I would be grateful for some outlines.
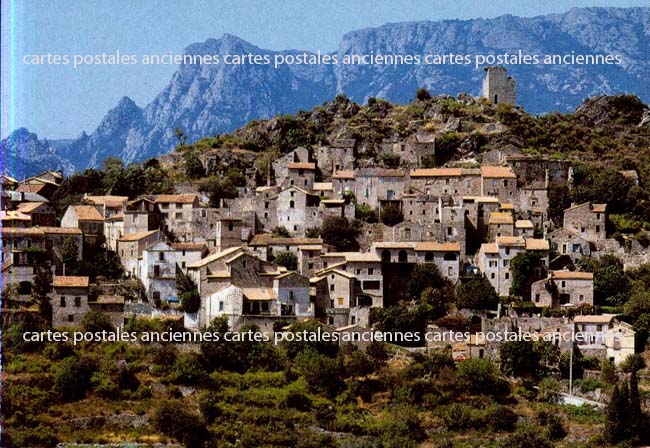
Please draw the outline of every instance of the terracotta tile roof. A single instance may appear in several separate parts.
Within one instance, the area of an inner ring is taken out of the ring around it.
[[[361,262],[381,262],[380,257],[374,252],[368,252],[362,253],[353,252],[345,254],[345,260],[350,263]]]
[[[198,198],[196,194],[164,194],[162,195],[158,195],[154,198],[156,203],[193,203]]]
[[[348,279],[352,279],[356,277],[354,275],[347,272],[336,269],[333,269],[329,271],[330,274],[333,273],[344,277]]]
[[[525,241],[524,239],[520,237],[516,237],[502,236],[503,237],[498,237],[496,238],[496,242],[497,246],[525,246]]]
[[[429,168],[427,169],[420,169],[412,170],[410,174],[411,177],[457,177],[461,176],[462,172],[461,168]]]
[[[237,246],[239,247],[235,247],[229,248],[224,250],[210,255],[196,262],[187,265],[187,268],[200,268],[208,264],[218,260],[224,257],[232,255],[239,251],[243,251],[244,250],[242,246]]]
[[[88,287],[89,283],[89,277],[77,276],[55,276],[53,280],[53,287]]]
[[[315,170],[315,163],[303,162],[295,162],[293,163],[289,163],[287,166],[288,169],[300,169],[311,170]]]
[[[22,203],[18,204],[17,209],[23,213],[24,213],[28,214],[33,212],[33,211],[46,204],[45,202],[24,202],[26,203]]]
[[[124,235],[117,240],[119,241],[129,242],[138,241],[144,239],[157,233],[159,231],[157,230],[153,230],[151,231],[141,232],[129,234]]]
[[[507,212],[491,212],[489,216],[489,224],[513,224],[514,220],[512,214]]]
[[[416,251],[420,251],[447,252],[460,252],[460,246],[458,242],[448,242],[444,243],[432,242],[420,242],[416,244],[415,249]]]
[[[253,301],[268,301],[277,299],[277,295],[274,289],[268,288],[259,287],[257,288],[242,288],[242,292],[247,299]]]
[[[73,205],[68,207],[74,212],[78,219],[78,220],[87,221],[103,221],[104,219],[98,210],[92,205]]]
[[[34,184],[23,184],[19,185],[16,189],[17,192],[34,193],[39,193],[45,188],[46,184],[44,183],[38,183]]]
[[[257,246],[280,245],[299,245],[297,246],[306,245],[318,245],[322,244],[322,239],[318,238],[294,237],[296,238],[276,238],[269,234],[256,234],[253,238],[249,244],[249,246]]]
[[[324,199],[320,201],[320,202],[324,204],[339,205],[341,205],[345,203],[345,199]]]
[[[123,213],[119,213],[112,216],[105,218],[105,221],[123,221],[124,219],[124,215]]]
[[[605,324],[609,323],[617,316],[614,314],[604,314],[600,315],[579,315],[574,317],[573,322],[576,323],[586,323]]]
[[[332,177],[334,178],[349,179],[354,179],[355,175],[353,171],[347,170],[341,170],[343,171],[338,171],[334,173]]]
[[[516,176],[510,167],[506,166],[500,166],[483,165],[481,168],[481,173],[482,177],[487,178],[509,178],[516,179]]]
[[[500,203],[499,206],[500,209],[505,210],[514,210],[514,205],[511,203]]]
[[[172,247],[177,250],[201,251],[205,248],[207,248],[206,244],[204,243],[172,243]]]
[[[516,220],[515,223],[515,228],[522,229],[533,229],[534,227],[533,223],[529,220]]]
[[[372,247],[376,249],[392,249],[390,248],[399,249],[414,249],[416,242],[377,242],[372,244]]]
[[[28,215],[23,213],[19,210],[11,210],[9,211],[0,211],[0,219],[3,221],[31,221],[31,217]]]
[[[586,272],[568,271],[551,271],[552,278],[557,279],[565,279],[569,280],[572,279],[593,280],[593,273]]]
[[[313,185],[313,190],[318,191],[331,191],[333,190],[333,186],[332,182],[314,182]]]
[[[472,201],[476,203],[497,203],[499,202],[498,198],[490,196],[464,196],[463,199],[464,200]]]
[[[317,245],[303,245],[299,246],[299,250],[304,251],[320,251],[323,249],[323,245],[321,244],[322,245],[315,244]]]
[[[86,196],[84,199],[99,205],[103,205],[110,208],[118,208],[123,206],[128,200],[128,196],[117,196],[107,195],[105,196]]]
[[[544,251],[548,251],[550,248],[549,242],[545,239],[537,239],[531,238],[525,240],[525,246],[526,250],[534,251],[537,250]]]
[[[46,234],[77,234],[81,236],[82,232],[79,228],[57,227],[40,227],[41,230]]]
[[[102,304],[124,304],[125,302],[125,298],[124,296],[114,295],[99,295],[95,303]]]
[[[77,228],[42,227],[15,228],[11,227],[2,227],[0,230],[0,234],[9,236],[12,235],[18,236],[29,235],[36,235],[57,234],[78,235],[82,234],[81,230]]]
[[[591,211],[597,213],[605,213],[606,211],[607,204],[593,204],[592,207]]]
[[[484,253],[489,254],[498,254],[498,248],[496,243],[485,243],[481,246],[482,248]]]
[[[634,180],[638,180],[638,174],[636,170],[621,170],[623,171],[619,171],[619,172],[623,177]]]
[[[405,171],[401,169],[375,168],[367,168],[359,170],[354,174],[358,177],[401,177],[405,176]]]

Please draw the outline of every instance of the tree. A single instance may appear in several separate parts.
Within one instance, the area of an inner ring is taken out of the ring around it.
[[[221,201],[224,199],[232,199],[238,197],[238,193],[237,189],[228,178],[221,178],[213,176],[208,179],[206,183],[200,186],[199,190],[207,193],[209,198],[209,203],[210,207],[219,208],[221,207]]]
[[[533,282],[543,277],[543,268],[541,264],[541,257],[537,254],[528,251],[524,251],[517,254],[511,261],[511,274],[512,278],[510,292],[511,296],[518,296],[527,297],[530,293],[530,288]]]
[[[431,96],[429,92],[426,88],[419,88],[416,92],[416,99],[419,101],[427,101],[431,99]]]
[[[65,275],[77,275],[79,271],[79,260],[78,255],[79,251],[79,247],[74,238],[70,237],[66,237],[62,243],[60,252],[61,256],[61,262],[63,263],[65,271]]]
[[[616,377],[616,373],[615,368],[611,362],[607,359],[603,359],[601,363],[601,367],[600,380],[606,383],[611,384],[615,383]]]
[[[196,284],[189,276],[180,271],[179,270],[177,277],[177,290],[181,300],[181,305],[185,313],[193,314],[199,310],[201,303],[201,298]]]
[[[642,425],[642,419],[643,415],[641,410],[638,383],[637,371],[633,370],[630,375],[629,392],[628,424],[629,433],[634,437],[639,437]]]
[[[295,359],[295,364],[311,389],[317,392],[324,393],[331,397],[335,396],[337,391],[342,387],[343,383],[340,377],[339,362],[335,359],[321,354],[312,348],[307,348],[299,353]]]
[[[180,401],[176,400],[168,400],[163,402],[154,413],[152,420],[154,427],[159,431],[174,438],[189,448],[196,448],[202,445],[207,436],[207,431],[201,416],[189,410],[187,405]]]
[[[45,266],[36,266],[35,269],[34,284],[32,288],[32,295],[38,304],[40,315],[45,319],[51,321],[52,317],[52,306],[49,299],[49,294],[52,290],[52,281],[53,283],[52,273],[49,267]]]
[[[53,376],[53,391],[64,401],[75,401],[84,398],[91,384],[91,378],[93,373],[97,367],[96,362],[91,358],[87,356],[78,357],[71,356],[61,361],[55,368]]]
[[[174,129],[174,134],[178,141],[179,146],[184,146],[187,140],[187,137],[185,133],[182,129],[178,127]]]
[[[419,309],[410,310],[403,306],[396,305],[383,308],[371,308],[371,321],[376,327],[380,331],[395,333],[415,333],[419,335],[419,341],[415,341],[395,342],[406,346],[420,346],[424,340],[422,336],[426,329],[426,315],[421,313]]]
[[[507,381],[501,377],[500,373],[496,367],[490,360],[478,358],[461,361],[457,367],[457,377],[464,389],[473,394],[502,395],[507,395],[510,389]]]
[[[494,288],[491,284],[488,279],[480,275],[461,282],[458,286],[456,292],[458,306],[461,308],[476,309],[494,309],[498,305],[499,297]]]
[[[186,176],[190,179],[197,179],[203,177],[205,174],[205,169],[198,155],[194,152],[189,152],[184,155],[184,163]]]
[[[540,356],[534,349],[532,341],[523,340],[519,341],[507,341],[501,344],[500,351],[501,369],[506,375],[510,375],[515,377],[530,376],[536,376],[540,368]]]
[[[290,232],[283,226],[276,226],[271,230],[272,237],[277,238],[290,238],[291,236]]]
[[[325,243],[334,246],[339,251],[356,251],[358,248],[358,244],[355,238],[360,234],[359,226],[344,217],[337,217],[329,216],[324,219],[321,228],[321,237]]]
[[[88,332],[100,332],[105,331],[110,332],[114,331],[114,327],[108,315],[99,311],[91,310],[85,314],[82,320],[81,324],[84,330]]]
[[[608,304],[608,305],[617,306],[623,305],[629,299],[631,286],[629,278],[625,272],[622,261],[618,258],[612,255],[605,255],[597,259],[593,259],[585,257],[578,260],[578,266],[583,270],[589,272],[593,272],[594,278],[594,302],[601,305]]]
[[[447,308],[445,298],[444,290],[429,287],[423,291],[420,297],[418,311],[426,316],[427,321],[433,321],[446,315]]]
[[[377,223],[377,214],[375,210],[368,205],[364,203],[360,204],[357,204],[355,208],[355,218],[368,223]]]
[[[404,220],[403,215],[401,209],[396,205],[390,204],[382,207],[381,212],[381,220],[384,225],[391,226],[398,224]]]
[[[571,206],[570,189],[566,183],[550,183],[548,191],[548,200],[549,206],[548,210],[549,218],[558,226],[562,225],[563,221],[563,211]]]
[[[298,263],[298,258],[293,252],[289,251],[281,251],[275,256],[274,263],[278,264],[278,265],[286,267],[289,271],[296,271]]]
[[[425,264],[417,264],[408,279],[406,285],[410,297],[414,299],[420,298],[423,292],[428,288],[439,289],[443,289],[448,293],[450,298],[453,298],[453,289],[449,280],[443,277],[436,265],[432,263],[427,263]]]

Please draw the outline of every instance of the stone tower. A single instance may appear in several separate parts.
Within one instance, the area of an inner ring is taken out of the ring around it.
[[[227,218],[223,217],[218,219],[216,222],[216,237],[215,246],[217,253],[232,247],[237,247],[242,245],[242,231],[243,229],[242,220],[237,218]]]
[[[504,67],[498,66],[496,67],[485,67],[484,69],[486,73],[482,87],[482,97],[486,98],[495,104],[503,103],[512,105],[514,106],[516,102],[516,84],[515,80],[507,76],[507,71]]]

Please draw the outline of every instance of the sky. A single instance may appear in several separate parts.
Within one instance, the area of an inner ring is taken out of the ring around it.
[[[0,94],[2,99],[1,132],[2,139],[17,127],[26,127],[41,138],[75,138],[84,130],[91,134],[109,109],[115,106],[121,97],[129,96],[141,107],[146,106],[169,81],[176,66],[111,65],[87,65],[75,69],[70,65],[27,65],[23,58],[46,54],[91,55],[102,53],[154,54],[179,53],[189,44],[232,33],[262,48],[277,50],[288,49],[334,51],[344,33],[362,28],[379,26],[391,22],[450,19],[489,18],[505,14],[529,16],[563,12],[573,7],[602,6],[650,6],[650,0],[575,0],[509,0],[505,1],[461,0],[428,1],[424,0],[221,0],[217,1],[179,0],[1,0]]]

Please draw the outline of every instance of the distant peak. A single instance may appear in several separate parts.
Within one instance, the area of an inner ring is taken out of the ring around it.
[[[118,108],[131,107],[135,106],[136,107],[137,107],[136,103],[130,98],[127,96],[123,96],[120,100],[117,105]]]

